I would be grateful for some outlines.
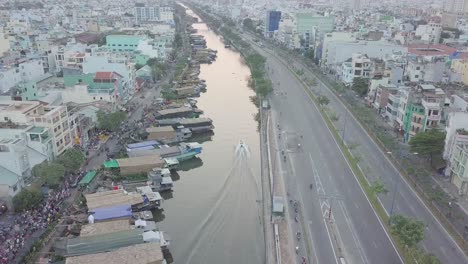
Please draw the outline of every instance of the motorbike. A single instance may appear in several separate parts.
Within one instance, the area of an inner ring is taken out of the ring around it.
[[[297,255],[299,252],[299,247],[297,245],[295,249]]]
[[[299,232],[296,233],[297,238],[298,242],[301,238],[301,233]]]
[[[298,222],[298,215],[296,213],[295,218],[295,222]]]

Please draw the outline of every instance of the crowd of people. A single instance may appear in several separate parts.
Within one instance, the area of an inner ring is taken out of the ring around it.
[[[24,212],[16,215],[4,226],[2,228],[0,235],[0,264],[14,263],[16,259],[21,253],[25,246],[26,241],[32,241],[31,239],[36,233],[36,237],[46,230],[49,224],[57,220],[60,214],[62,202],[71,196],[70,183],[73,179],[69,179],[69,181],[65,181],[60,188],[48,194],[47,198],[36,208]],[[77,175],[74,177],[78,177],[81,175]]]

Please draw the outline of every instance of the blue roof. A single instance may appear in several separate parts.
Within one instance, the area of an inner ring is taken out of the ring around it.
[[[145,141],[137,143],[132,144],[128,144],[127,147],[127,148],[132,149],[144,147],[158,145],[160,144],[158,142],[154,140],[149,140],[151,141]]]
[[[131,217],[132,215],[131,205],[127,204],[128,205],[121,205],[109,207],[99,208],[93,210],[94,213],[93,216],[96,221],[100,221],[108,220],[125,217]]]

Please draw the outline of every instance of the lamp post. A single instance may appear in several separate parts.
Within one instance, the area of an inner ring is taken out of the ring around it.
[[[394,206],[396,198],[396,196],[399,186],[399,182],[395,177],[394,182],[394,189],[392,199],[391,206],[389,214],[389,218],[388,223],[390,226],[391,222],[391,217],[393,216]],[[414,152],[410,154],[417,155],[420,153]],[[390,151],[389,151],[385,153],[392,155],[392,152]]]

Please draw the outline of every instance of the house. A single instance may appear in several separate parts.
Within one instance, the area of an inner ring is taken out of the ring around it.
[[[468,195],[468,144],[464,143],[465,144],[459,144],[455,145],[450,157],[450,170],[449,172],[451,176],[451,181],[458,189],[459,195]],[[468,138],[468,133],[464,130],[463,135]]]
[[[344,84],[348,85],[352,84],[354,78],[370,78],[372,69],[372,63],[368,56],[360,53],[352,54],[352,58],[347,60],[348,61],[343,62],[342,69],[342,80]]]
[[[40,59],[27,59],[23,58],[21,59],[17,59],[0,65],[0,94],[8,91],[15,86],[22,82],[26,82],[35,80],[41,78],[45,74],[42,62]]]

